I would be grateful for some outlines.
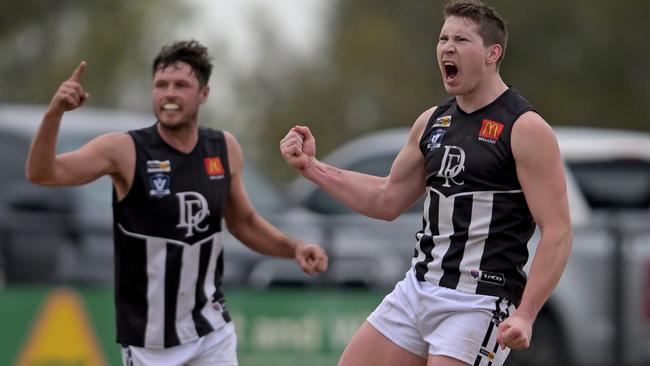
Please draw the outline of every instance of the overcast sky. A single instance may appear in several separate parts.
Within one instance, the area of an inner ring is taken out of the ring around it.
[[[256,51],[257,36],[253,33],[256,29],[252,23],[259,14],[268,15],[268,19],[283,41],[291,49],[299,54],[308,54],[316,47],[323,34],[324,22],[327,18],[327,11],[333,0],[185,0],[197,9],[196,16],[177,30],[180,37],[194,37],[209,43],[215,40],[225,41],[232,57],[241,62],[241,66],[250,66],[249,62],[254,61],[257,56]]]
[[[229,86],[232,79],[236,74],[246,73],[260,64],[261,57],[259,43],[264,38],[254,33],[260,29],[253,24],[262,15],[276,33],[282,45],[287,47],[286,51],[295,53],[297,57],[307,57],[319,48],[326,32],[325,27],[333,0],[184,0],[195,9],[195,15],[186,21],[178,24],[175,33],[179,39],[196,39],[209,46],[216,68],[211,79],[211,93],[209,103],[205,106],[209,111],[219,114],[223,120],[232,122],[242,118],[236,97]],[[237,128],[247,128],[239,122]]]

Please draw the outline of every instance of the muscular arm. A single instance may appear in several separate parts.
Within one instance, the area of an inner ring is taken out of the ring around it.
[[[34,183],[53,186],[67,186],[85,184],[107,174],[112,176],[119,194],[127,191],[129,186],[129,163],[133,165],[134,155],[134,148],[132,140],[128,135],[115,133],[100,136],[92,140],[77,150],[56,155],[56,145],[60,126],[64,113],[80,107],[88,96],[78,81],[85,67],[85,62],[82,62],[69,79],[63,82],[53,97],[52,101],[32,141],[25,168],[27,180]]]
[[[517,349],[528,347],[533,323],[539,311],[558,283],[569,257],[572,244],[572,234],[568,204],[565,176],[557,142],[550,127],[537,113],[529,112],[520,117],[512,131],[512,147],[517,169],[517,173],[529,207],[541,234],[521,303],[516,312],[499,327],[500,344]]]
[[[242,150],[238,142],[232,134],[225,132],[231,175],[231,187],[224,214],[226,223],[229,230],[237,239],[252,249],[263,254],[288,258],[295,258],[303,271],[310,273],[326,270],[327,265],[327,257],[320,247],[290,237],[282,232],[259,215],[252,205],[245,190],[242,176],[244,163]]]
[[[306,178],[314,182],[339,201],[354,210],[367,216],[387,220],[394,219],[411,206],[423,194],[425,182],[424,159],[419,149],[419,140],[429,119],[435,108],[431,108],[418,117],[411,130],[407,142],[397,156],[387,177],[379,177],[347,170],[340,169],[319,161],[315,157],[315,143],[314,138],[308,128],[300,126],[293,128],[281,143],[281,151],[287,162],[295,168]]]

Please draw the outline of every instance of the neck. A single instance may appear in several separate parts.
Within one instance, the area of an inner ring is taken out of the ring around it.
[[[467,113],[471,113],[486,106],[494,101],[508,89],[508,87],[497,73],[494,78],[491,79],[479,84],[472,90],[468,93],[461,95],[456,95],[456,99],[458,104],[463,111]]]
[[[158,132],[163,141],[175,149],[184,153],[190,153],[194,148],[198,140],[198,125],[195,123],[187,125],[177,129],[175,129],[163,126],[159,121],[156,126]]]

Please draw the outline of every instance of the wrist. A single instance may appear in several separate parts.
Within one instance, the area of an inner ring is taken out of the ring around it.
[[[300,169],[300,174],[304,177],[311,180],[312,177],[314,177],[318,168],[317,163],[318,163],[315,157],[309,157],[306,162]]]
[[[516,315],[527,320],[528,321],[532,324],[535,321],[537,313],[531,306],[522,302],[516,311]]]

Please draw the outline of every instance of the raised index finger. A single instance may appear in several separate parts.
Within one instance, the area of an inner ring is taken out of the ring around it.
[[[72,81],[77,82],[79,81],[85,69],[87,64],[86,61],[82,61],[79,65],[74,71],[68,80],[68,81]]]

